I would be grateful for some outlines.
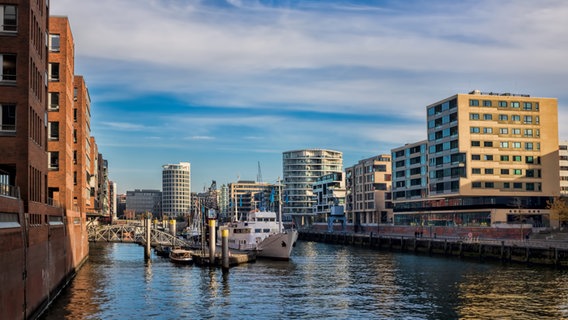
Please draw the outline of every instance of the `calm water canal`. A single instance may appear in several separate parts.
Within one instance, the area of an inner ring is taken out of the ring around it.
[[[218,269],[174,265],[166,259],[154,256],[148,266],[143,259],[143,247],[134,244],[91,243],[90,259],[80,271],[69,288],[53,304],[43,319],[324,319],[568,319],[568,272],[544,268],[465,261],[455,259],[386,252],[309,242],[298,242],[291,261],[286,262],[262,260],[232,268],[227,275]]]

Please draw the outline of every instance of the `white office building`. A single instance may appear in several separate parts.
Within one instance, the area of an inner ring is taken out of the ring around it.
[[[163,165],[162,180],[162,210],[164,216],[173,217],[188,215],[191,209],[191,193],[190,162],[181,162],[178,164],[169,164]]]

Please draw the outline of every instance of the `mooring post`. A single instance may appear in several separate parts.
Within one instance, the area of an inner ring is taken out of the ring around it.
[[[209,236],[210,234],[209,241],[209,253],[210,265],[213,266],[215,262],[215,249],[216,245],[215,240],[215,220],[210,218],[209,223]]]
[[[175,219],[171,219],[169,222],[169,230],[171,235],[175,237],[176,237],[176,221]]]
[[[229,253],[228,242],[229,230],[227,229],[222,229],[222,268],[225,272],[229,270]]]
[[[147,214],[145,221],[145,232],[146,236],[145,251],[145,261],[149,261],[151,258],[151,227],[150,229],[151,223],[151,218],[149,214]]]

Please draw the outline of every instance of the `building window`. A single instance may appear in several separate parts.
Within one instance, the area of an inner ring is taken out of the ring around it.
[[[470,130],[471,133],[480,133],[480,128],[478,127],[471,127]]]
[[[49,81],[53,81],[56,82],[60,80],[60,67],[59,63],[49,63],[48,70]]]
[[[60,52],[60,35],[58,34],[50,34],[49,37],[49,50],[52,52]]]
[[[484,141],[484,147],[493,147],[493,142],[491,141]]]
[[[480,117],[478,113],[470,113],[470,120],[479,120],[480,118]]]
[[[0,104],[0,132],[5,133],[7,132],[14,133],[16,132],[16,104]]]
[[[490,168],[486,168],[484,172],[486,174],[490,174],[490,175],[494,174],[494,169]]]
[[[520,115],[511,115],[511,120],[514,121],[519,122],[521,118],[520,119]]]
[[[485,182],[485,188],[494,188],[494,183],[492,182]]]
[[[0,82],[16,82],[16,54],[0,54],[0,65],[2,66],[0,76]]]
[[[472,174],[481,174],[481,168],[472,168]]]
[[[513,188],[518,189],[522,189],[522,183],[516,182],[514,183],[513,184]]]
[[[500,128],[499,131],[499,133],[503,135],[508,134],[508,128]]]
[[[55,151],[51,151],[53,152],[48,152],[48,157],[49,161],[48,165],[50,170],[58,170],[59,168],[59,152]]]
[[[534,157],[532,156],[526,156],[525,161],[528,164],[533,164],[534,162]]]
[[[523,105],[523,109],[526,110],[532,110],[532,103],[530,102],[524,102]]]
[[[498,118],[500,122],[501,121],[508,121],[508,115],[500,114]]]
[[[471,157],[472,160],[481,160],[481,156],[478,154],[472,154]]]
[[[492,114],[484,114],[483,116],[484,120],[492,120]]]
[[[506,141],[502,141],[504,142],[500,142],[500,147],[503,148],[507,148],[509,147],[509,143]]]
[[[533,183],[526,183],[526,190],[529,191],[534,191],[535,189],[535,184]]]
[[[512,142],[512,147],[515,148],[521,148],[521,142]]]
[[[513,169],[513,174],[516,175],[522,175],[522,169]]]
[[[511,108],[518,108],[520,107],[520,103],[518,102],[511,102]]]
[[[470,99],[470,106],[479,106],[479,100]]]
[[[512,134],[516,135],[520,135],[521,133],[521,129],[519,128],[513,128],[512,130]]]
[[[504,162],[508,162],[509,160],[509,156],[507,155],[501,155],[500,157],[500,161]]]
[[[472,188],[481,188],[481,182],[472,182]]]
[[[17,7],[13,5],[0,5],[0,32],[17,32]]]
[[[491,107],[492,105],[492,104],[491,100],[483,100],[483,106],[486,107]]]
[[[471,146],[474,147],[479,147],[480,145],[480,141],[471,141]]]
[[[48,106],[50,111],[58,111],[59,109],[59,99],[60,95],[59,92],[49,92],[48,97]]]
[[[522,156],[521,156],[515,155],[517,156],[513,156],[513,161],[516,162],[521,162],[522,160]]]
[[[527,137],[532,137],[533,135],[533,130],[531,129],[524,129],[524,136]]]
[[[534,177],[535,175],[534,169],[527,169],[525,172],[526,177]]]
[[[532,124],[532,116],[524,116],[524,124]]]
[[[502,175],[509,175],[509,169],[500,169],[501,176]]]
[[[483,129],[483,133],[486,134],[492,134],[493,132],[492,128],[484,127]]]
[[[503,185],[504,190],[505,189],[509,189],[510,187],[510,183],[508,182],[504,182]]]
[[[55,141],[59,140],[59,122],[49,122],[48,125],[48,136],[50,140],[54,140]]]
[[[502,108],[506,108],[507,106],[507,101],[499,101],[498,104],[498,106]]]
[[[525,145],[525,150],[533,150],[533,143],[531,142],[526,142]]]
[[[484,155],[484,160],[487,161],[493,161],[493,155]]]

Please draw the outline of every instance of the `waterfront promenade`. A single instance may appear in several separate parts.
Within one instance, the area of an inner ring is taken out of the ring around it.
[[[429,232],[424,237],[424,233],[417,232],[412,235],[407,232],[398,233],[382,232],[378,231],[365,232],[335,231],[330,232],[316,229],[301,229],[299,235],[299,240],[312,241],[334,244],[341,244],[383,250],[406,252],[453,257],[468,258],[483,260],[491,260],[568,268],[568,241],[564,240],[545,239],[532,238],[524,236],[520,239],[506,238],[493,238],[475,237],[473,232],[468,231],[465,236],[439,236],[435,233]]]

